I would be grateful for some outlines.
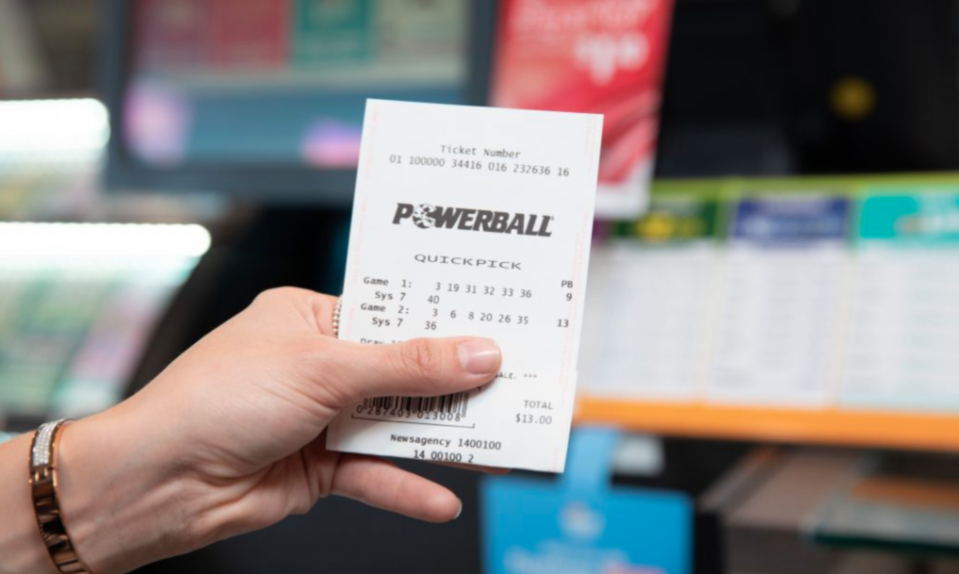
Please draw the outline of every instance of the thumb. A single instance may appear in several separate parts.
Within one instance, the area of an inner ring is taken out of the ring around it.
[[[461,337],[441,339],[420,338],[396,344],[370,345],[342,342],[329,357],[325,370],[333,376],[326,381],[344,405],[366,398],[392,395],[415,396],[438,396],[475,388],[492,380],[498,372],[501,364],[501,352],[496,342],[484,338]]]

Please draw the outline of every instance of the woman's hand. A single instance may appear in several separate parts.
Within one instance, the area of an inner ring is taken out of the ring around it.
[[[118,573],[158,559],[192,550],[226,537],[268,526],[291,514],[307,512],[322,496],[337,494],[423,520],[442,522],[457,518],[462,504],[451,491],[378,458],[326,451],[324,430],[341,409],[363,398],[387,395],[440,395],[475,388],[492,380],[500,367],[500,350],[491,340],[470,338],[417,340],[395,345],[366,346],[332,338],[333,298],[303,290],[279,289],[262,294],[250,307],[196,344],[135,397],[104,413],[75,423],[65,428],[59,452],[61,506],[66,524],[82,559],[98,574]]]

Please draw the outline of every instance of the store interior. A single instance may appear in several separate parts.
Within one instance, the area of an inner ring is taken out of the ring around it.
[[[580,357],[577,407],[564,475],[516,471],[499,477],[416,461],[396,461],[452,489],[465,502],[462,516],[448,525],[428,525],[338,498],[323,499],[306,515],[143,568],[143,574],[357,572],[527,574],[577,572],[653,574],[959,573],[959,190],[959,0],[403,0],[0,0],[0,443],[61,416],[79,418],[110,408],[150,383],[173,359],[271,287],[294,286],[337,295],[342,290],[365,101],[375,99],[604,113],[606,125]]]

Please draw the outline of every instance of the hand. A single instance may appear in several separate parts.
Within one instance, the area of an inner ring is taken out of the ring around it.
[[[247,309],[200,341],[137,395],[107,412],[66,427],[60,446],[60,496],[64,517],[80,555],[97,574],[119,573],[160,558],[185,552],[230,536],[268,526],[291,514],[306,512],[321,498],[333,493],[419,519],[442,523],[458,516],[462,504],[450,490],[377,458],[326,451],[324,430],[341,409],[363,398],[388,395],[439,395],[471,389],[489,382],[500,369],[500,350],[491,340],[471,338],[417,340],[395,345],[368,346],[332,339],[331,318],[336,299],[307,291],[282,288],[264,293]]]

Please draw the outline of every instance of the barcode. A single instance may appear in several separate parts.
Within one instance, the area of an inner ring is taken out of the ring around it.
[[[394,396],[365,399],[362,404],[361,409],[369,411],[373,410],[419,412],[440,413],[465,417],[469,399],[469,393],[464,392],[436,397],[406,397]]]

